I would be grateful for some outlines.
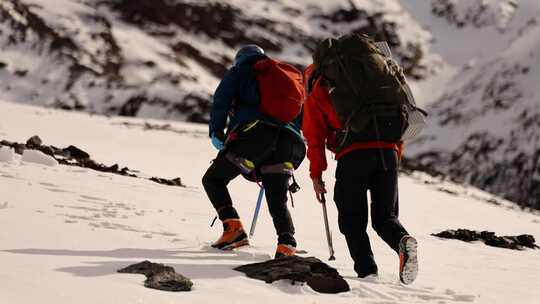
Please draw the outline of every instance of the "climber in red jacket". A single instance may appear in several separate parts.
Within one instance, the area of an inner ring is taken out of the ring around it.
[[[308,81],[308,97],[304,104],[303,133],[307,142],[307,156],[310,162],[310,175],[318,201],[323,202],[322,197],[326,191],[322,173],[327,169],[326,148],[335,153],[337,164],[334,197],[338,212],[338,222],[341,233],[345,236],[351,256],[354,261],[354,268],[360,278],[378,275],[378,268],[374,258],[367,232],[368,214],[367,190],[371,195],[371,214],[372,226],[378,234],[400,257],[400,278],[402,282],[409,283],[415,278],[417,273],[416,240],[410,236],[398,220],[398,195],[397,168],[403,146],[402,142],[388,142],[375,139],[369,139],[369,135],[362,137],[351,137],[346,141],[340,140],[340,132],[343,132],[341,123],[329,95],[329,89],[322,77],[314,75],[314,65],[310,65],[305,72],[305,77]]]

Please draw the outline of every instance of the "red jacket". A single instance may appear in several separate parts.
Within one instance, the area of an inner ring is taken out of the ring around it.
[[[312,91],[308,96],[304,104],[304,110],[302,130],[307,142],[307,156],[310,162],[310,174],[311,178],[321,178],[323,173],[327,168],[327,162],[326,158],[325,147],[334,153],[336,146],[336,134],[342,127],[336,112],[331,102],[327,89],[320,84],[320,78],[315,81]],[[375,141],[352,144],[336,154],[335,158],[338,159],[344,155],[354,150],[361,149],[384,148],[395,149],[401,156],[402,143],[393,143]],[[315,67],[311,64],[306,70],[304,74],[304,79],[308,80]]]

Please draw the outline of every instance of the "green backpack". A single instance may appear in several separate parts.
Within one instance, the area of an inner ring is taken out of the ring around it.
[[[343,128],[342,134],[338,134],[341,148],[348,143],[372,141],[399,142],[408,126],[408,114],[407,107],[409,103],[404,87],[406,83],[403,75],[383,52],[367,36],[355,34],[349,34],[336,39],[330,38],[325,40],[318,46],[313,55],[314,64],[316,69],[312,79],[322,77],[324,83],[328,88],[330,97]]]

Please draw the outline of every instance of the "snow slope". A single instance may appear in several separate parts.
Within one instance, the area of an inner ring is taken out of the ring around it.
[[[80,168],[61,166],[50,167],[22,161],[16,156],[13,161],[0,163],[0,303],[18,304],[35,303],[218,303],[454,303],[538,303],[540,296],[537,283],[540,279],[540,250],[515,251],[434,238],[429,234],[452,228],[488,229],[503,235],[529,233],[540,239],[540,217],[510,208],[511,203],[502,201],[501,207],[484,202],[493,196],[478,190],[439,182],[423,175],[404,176],[400,179],[401,199],[401,219],[409,231],[418,238],[421,270],[417,281],[411,287],[397,284],[397,256],[369,230],[382,278],[377,282],[361,281],[355,278],[344,240],[337,230],[335,206],[329,204],[329,213],[337,260],[329,263],[343,274],[352,287],[352,292],[336,295],[316,294],[309,287],[280,282],[270,285],[246,277],[231,269],[237,265],[269,259],[275,250],[275,238],[268,212],[263,208],[251,247],[232,252],[219,252],[208,247],[219,234],[221,227],[208,227],[214,212],[200,185],[200,179],[215,153],[208,140],[205,127],[183,123],[171,123],[174,128],[186,132],[146,131],[135,126],[144,122],[137,119],[115,118],[45,109],[0,102],[0,138],[20,142],[37,133],[45,143],[61,147],[73,144],[87,151],[99,162],[115,163],[139,170],[143,174],[182,178],[186,188],[164,186],[146,180],[102,173]],[[314,199],[304,163],[297,175],[303,190],[295,196],[295,207],[292,211],[300,247],[325,261],[328,256],[320,207]],[[143,288],[143,275],[116,274],[115,270],[145,259],[167,264],[194,280],[194,290],[189,293],[169,293]],[[257,186],[239,179],[231,184],[234,199],[245,225],[249,226],[257,191]],[[330,185],[335,167],[333,162],[325,176]],[[122,122],[132,123],[130,128]]]

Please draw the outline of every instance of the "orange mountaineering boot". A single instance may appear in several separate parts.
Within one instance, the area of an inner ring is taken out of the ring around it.
[[[286,244],[278,244],[275,255],[274,259],[290,256],[295,256],[296,254],[296,250],[295,246]]]
[[[211,245],[214,248],[225,250],[229,250],[243,246],[249,245],[248,239],[241,222],[239,219],[228,219],[223,221],[224,232],[218,240]]]

